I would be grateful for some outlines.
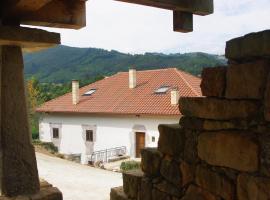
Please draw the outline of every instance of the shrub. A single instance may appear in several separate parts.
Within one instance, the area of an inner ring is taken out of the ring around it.
[[[137,161],[125,161],[127,162],[122,162],[120,166],[120,169],[123,171],[128,171],[133,170],[140,169],[140,167],[141,163]]]
[[[54,153],[58,153],[58,148],[51,142],[43,142],[39,140],[34,140],[32,141],[33,145],[37,145],[42,147],[51,153],[56,154]]]

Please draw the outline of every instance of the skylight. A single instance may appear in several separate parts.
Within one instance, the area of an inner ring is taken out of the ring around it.
[[[169,90],[170,86],[162,86],[157,89],[155,91],[156,94],[163,94],[167,92]]]
[[[83,94],[83,96],[90,96],[97,91],[95,90],[97,89],[90,89],[90,90]]]

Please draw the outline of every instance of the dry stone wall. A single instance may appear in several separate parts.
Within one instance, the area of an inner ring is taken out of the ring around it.
[[[147,148],[142,150],[142,172],[129,172],[123,174],[124,187],[115,188],[111,189],[111,200],[178,200],[270,200],[270,195],[270,31],[256,32],[227,42],[226,53],[228,60],[228,67],[205,68],[202,74],[202,92],[205,97],[184,97],[179,100],[179,107],[183,116],[178,125],[159,125],[160,136],[157,149]]]

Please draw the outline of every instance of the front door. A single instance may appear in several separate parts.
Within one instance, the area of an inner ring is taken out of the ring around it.
[[[145,133],[143,132],[136,132],[136,157],[139,158],[141,157],[141,149],[145,148]]]

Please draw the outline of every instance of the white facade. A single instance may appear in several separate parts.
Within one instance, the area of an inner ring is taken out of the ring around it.
[[[40,139],[44,142],[53,142],[58,148],[60,153],[69,155],[70,154],[82,154],[82,163],[85,163],[85,155],[89,155],[94,151],[102,150],[124,146],[127,147],[127,154],[132,157],[136,157],[136,132],[141,132],[145,133],[145,147],[156,147],[157,145],[159,135],[158,128],[158,124],[174,124],[179,122],[179,117],[175,116],[144,116],[116,115],[77,115],[73,114],[68,115],[62,114],[43,114],[40,120]],[[90,130],[93,134],[92,142],[87,141],[86,136],[86,130]],[[54,129],[59,129],[59,134],[58,139],[53,139]]]

